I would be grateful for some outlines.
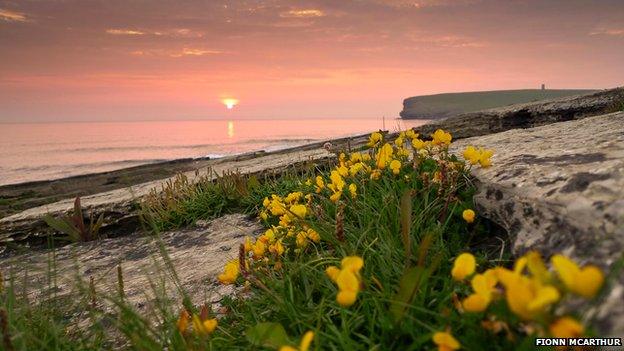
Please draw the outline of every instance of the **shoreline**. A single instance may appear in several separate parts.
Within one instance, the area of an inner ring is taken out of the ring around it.
[[[274,150],[258,150],[216,158],[205,157],[191,158],[183,158],[160,162],[142,164],[115,170],[76,175],[55,179],[0,185],[0,219],[24,210],[69,198],[90,195],[133,186],[144,183],[169,178],[178,174],[207,168],[222,163],[246,160],[269,155],[277,155],[320,148],[327,142],[334,144],[345,144],[352,140],[368,137],[369,133],[330,139],[324,139],[295,146]]]

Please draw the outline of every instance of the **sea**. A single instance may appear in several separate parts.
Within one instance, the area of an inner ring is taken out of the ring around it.
[[[184,158],[216,158],[259,150],[270,151],[293,147],[317,141],[362,134],[381,129],[396,131],[421,125],[427,122],[422,120],[376,119],[269,119],[259,120],[248,120],[154,121],[128,122],[33,123],[0,124],[0,185],[55,179],[84,174],[108,171],[145,164]]]

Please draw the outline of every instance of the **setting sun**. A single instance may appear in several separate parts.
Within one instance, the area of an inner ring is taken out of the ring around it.
[[[228,98],[227,99],[223,99],[221,100],[223,104],[228,108],[226,109],[231,109],[239,103],[239,101],[238,99]]]

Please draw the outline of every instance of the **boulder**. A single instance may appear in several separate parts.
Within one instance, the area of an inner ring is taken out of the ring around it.
[[[453,151],[459,153],[468,145],[482,146],[494,150],[493,165],[485,169],[476,168],[472,171],[478,182],[478,193],[475,197],[475,204],[479,213],[504,227],[508,231],[516,256],[534,248],[547,257],[555,253],[563,253],[583,263],[596,264],[607,270],[617,266],[624,258],[624,112],[620,112],[528,129],[517,129],[500,133],[464,139],[454,144]],[[620,270],[609,284],[608,294],[589,314],[602,335],[624,336],[624,275]]]

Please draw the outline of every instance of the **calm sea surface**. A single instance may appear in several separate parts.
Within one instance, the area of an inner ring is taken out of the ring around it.
[[[113,170],[137,165],[181,158],[214,157],[237,154],[255,150],[273,150],[290,147],[324,139],[365,133],[382,128],[382,121],[370,119],[318,119],[314,120],[228,120],[144,122],[76,123],[28,124],[0,124],[0,185],[39,180],[54,179],[75,175]],[[425,121],[386,120],[386,129],[394,131],[420,125]]]

